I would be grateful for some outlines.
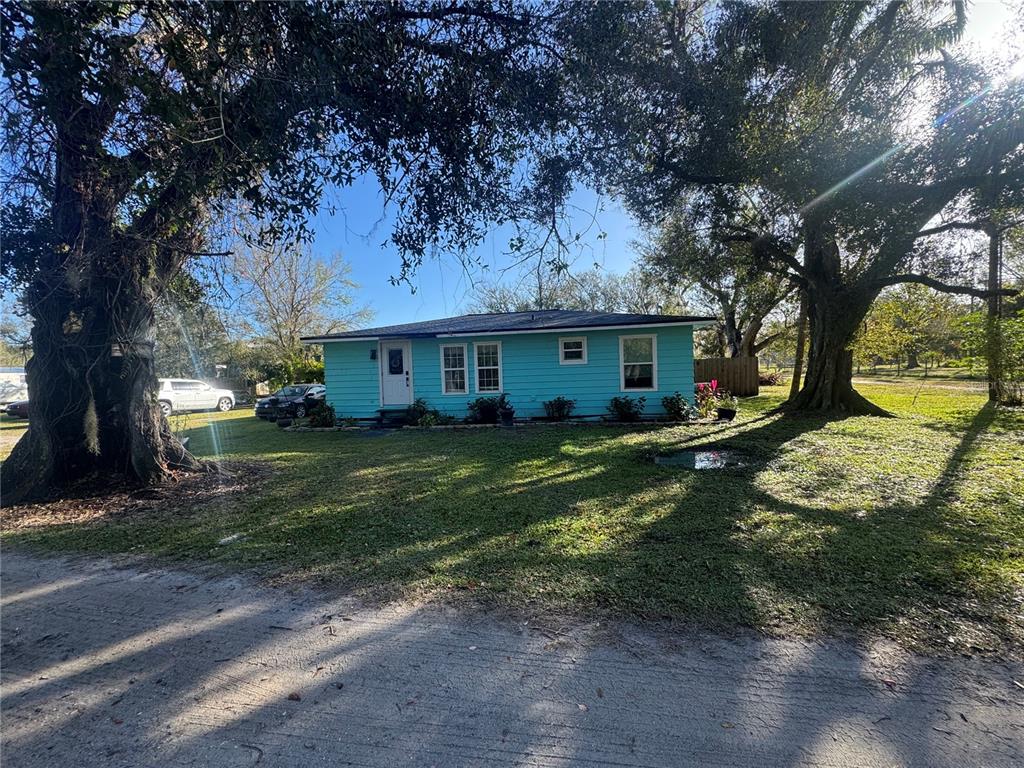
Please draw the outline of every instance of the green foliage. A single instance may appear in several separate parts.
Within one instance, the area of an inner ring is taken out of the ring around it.
[[[4,203],[0,208],[0,229],[3,233],[0,243],[0,293],[11,296],[27,284],[38,267],[55,246],[55,238],[51,219],[44,205],[39,199],[30,196],[19,199],[13,195],[5,195]],[[5,124],[5,129],[10,128],[9,124]]]
[[[420,421],[432,411],[426,400],[422,398],[417,398],[408,407],[406,411],[406,419],[408,424],[415,426],[420,424]]]
[[[249,354],[235,347],[218,311],[207,301],[201,286],[189,276],[181,274],[170,284],[166,295],[155,305],[154,351],[157,374],[162,377],[198,377],[207,378],[217,375],[217,365],[229,365],[232,369],[228,375],[239,379],[240,369],[250,367]],[[240,351],[244,355],[240,358],[236,357]]]
[[[678,391],[670,395],[662,398],[662,405],[668,416],[671,421],[684,422],[696,419],[699,415],[698,410]]]
[[[646,397],[642,396],[635,398],[628,396],[616,396],[611,399],[607,409],[613,420],[623,422],[635,422],[639,421],[645,408],[646,401]]]
[[[575,407],[576,401],[563,396],[559,396],[543,403],[543,408],[548,419],[555,421],[564,421],[569,419]]]
[[[649,232],[648,240],[641,246],[642,264],[652,278],[664,284],[687,287],[702,312],[721,319],[718,327],[707,331],[710,337],[702,340],[705,346],[720,347],[724,345],[726,349],[707,356],[754,356],[758,351],[758,337],[767,318],[793,291],[793,284],[779,273],[765,270],[762,262],[755,258],[751,242],[726,241],[721,235],[712,236],[701,224],[698,212],[682,204]],[[752,225],[749,219],[760,220],[752,209],[738,211],[725,225],[738,228]]]
[[[457,421],[454,417],[436,410],[430,410],[421,417],[417,425],[423,427],[443,426],[453,424]]]
[[[959,326],[963,335],[965,350],[973,361],[981,364],[986,371],[993,371],[998,401],[1007,405],[1024,405],[1024,308],[1011,317],[991,318],[985,313],[979,312],[968,314],[960,320]]]
[[[498,423],[501,411],[512,408],[511,402],[506,394],[502,393],[499,397],[480,397],[468,402],[468,421],[473,423],[490,424]]]
[[[921,361],[929,365],[945,356],[955,354],[955,324],[966,308],[950,296],[938,293],[922,285],[907,284],[893,289],[876,300],[855,339],[853,347],[855,361],[862,365],[873,364],[876,360],[904,362]]]
[[[559,126],[563,124],[562,79],[553,72],[565,58],[560,29],[570,10],[533,4],[445,5],[410,0],[384,3],[4,3],[3,10],[4,167],[6,178],[2,224],[14,223],[14,245],[0,257],[0,280],[23,291],[35,325],[35,362],[27,374],[38,407],[19,453],[2,468],[6,498],[44,493],[79,476],[127,471],[128,479],[154,484],[166,479],[169,450],[147,419],[157,419],[147,339],[151,336],[153,304],[190,260],[219,253],[240,215],[260,224],[244,237],[258,245],[312,240],[318,209],[335,189],[368,178],[380,188],[391,225],[387,243],[402,259],[396,280],[408,279],[428,252],[466,252],[499,222],[519,220],[568,196]],[[285,378],[314,378],[291,363],[292,329],[283,329]],[[95,451],[93,423],[106,438]],[[112,360],[111,345],[122,344],[123,356]],[[126,409],[146,416],[125,420]],[[95,400],[95,420],[84,416]]]
[[[307,415],[309,426],[318,428],[335,427],[337,422],[335,409],[324,400],[317,402]]]
[[[680,212],[685,231],[711,233],[711,248],[693,249],[700,275],[725,262],[719,252],[742,242],[755,272],[792,279],[802,285],[810,306],[810,351],[804,384],[791,409],[849,413],[873,410],[853,391],[849,377],[835,375],[875,295],[887,285],[940,278],[954,289],[968,283],[977,252],[948,247],[944,231],[925,238],[927,223],[939,219],[981,221],[1000,208],[1019,207],[1024,197],[1024,153],[1020,152],[1019,116],[1024,108],[1024,80],[1001,77],[1010,61],[972,60],[967,49],[950,49],[964,30],[968,4],[956,3],[956,14],[938,14],[927,0],[891,4],[769,2],[716,4],[714,13],[684,12],[680,3],[629,4],[627,24],[611,18],[601,32],[582,38],[592,46],[573,73],[580,123],[592,131],[594,174],[622,194],[629,208],[647,225],[656,225]],[[592,45],[603,33],[616,40],[614,49]]]
[[[325,371],[323,359],[311,359],[303,355],[285,359],[278,364],[277,373],[272,379],[274,384],[280,386],[295,382],[308,383],[323,383]]]
[[[242,13],[238,4],[138,5],[130,13],[117,4],[23,5],[5,12],[5,32],[13,42],[2,49],[7,101],[5,130],[31,185],[24,200],[5,200],[5,222],[20,222],[9,231],[33,242],[2,262],[5,277],[23,282],[31,278],[48,241],[55,159],[63,147],[54,137],[75,134],[75,149],[90,165],[89,183],[104,185],[104,193],[82,199],[110,201],[153,242],[172,231],[193,232],[244,203],[248,214],[263,224],[263,242],[279,241],[308,230],[308,214],[320,205],[327,185],[347,186],[364,173],[378,178],[396,212],[391,241],[403,256],[403,276],[417,266],[429,245],[466,246],[483,235],[486,221],[510,219],[522,209],[521,164],[551,156],[559,82],[551,70],[564,44],[555,33],[569,12],[522,5],[485,11],[456,5],[440,14],[427,3],[260,3]],[[556,188],[555,164],[547,169],[545,194]],[[68,233],[52,233],[58,243]]]
[[[455,418],[450,416],[430,407],[425,399],[421,398],[417,398],[408,408],[406,412],[406,419],[408,424],[412,426],[420,426],[427,427],[455,423]]]

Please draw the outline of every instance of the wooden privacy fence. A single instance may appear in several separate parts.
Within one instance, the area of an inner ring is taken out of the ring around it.
[[[759,394],[758,357],[742,357],[740,358],[715,358],[695,359],[694,364],[694,381],[697,383],[717,380],[720,387],[737,396],[751,396]]]

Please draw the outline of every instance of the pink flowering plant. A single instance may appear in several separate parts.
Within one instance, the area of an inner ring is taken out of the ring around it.
[[[696,406],[701,418],[714,418],[718,408],[735,408],[738,400],[724,389],[719,387],[717,379],[712,379],[711,381],[698,383],[696,397]]]

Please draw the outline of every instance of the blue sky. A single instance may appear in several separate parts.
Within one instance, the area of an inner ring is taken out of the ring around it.
[[[474,282],[499,280],[517,282],[521,270],[508,270],[515,259],[508,255],[508,242],[513,230],[508,227],[494,227],[474,251],[483,267],[467,273],[455,255],[443,255],[425,260],[413,279],[414,293],[408,284],[391,285],[389,278],[400,271],[401,259],[396,249],[382,245],[390,236],[391,220],[383,209],[382,194],[374,178],[362,178],[352,187],[330,193],[330,200],[337,213],[332,216],[325,209],[312,219],[316,233],[314,251],[323,256],[339,251],[351,266],[353,280],[359,284],[358,302],[368,305],[375,313],[371,325],[382,325],[430,319],[464,313],[471,301]],[[634,253],[630,244],[639,234],[634,221],[617,203],[582,187],[572,197],[570,204],[576,211],[572,225],[574,230],[585,230],[573,270],[584,270],[596,264],[611,272],[623,273],[633,264]]]

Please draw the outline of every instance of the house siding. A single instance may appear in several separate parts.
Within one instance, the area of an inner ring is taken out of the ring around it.
[[[356,341],[341,343],[328,343],[324,345],[326,400],[333,406],[338,417],[365,418],[375,417],[380,406],[380,385],[378,360],[370,358],[371,350],[378,350],[378,341]]]
[[[534,333],[448,338],[412,339],[412,355],[414,398],[424,398],[432,408],[456,417],[468,415],[468,402],[478,397],[497,393],[476,393],[474,343],[501,342],[503,392],[508,394],[518,417],[544,416],[543,402],[562,395],[576,401],[575,414],[581,416],[603,416],[611,398],[622,394],[646,397],[645,415],[664,414],[660,398],[678,391],[693,402],[693,326],[675,326],[664,328]],[[377,349],[377,342],[325,343],[327,397],[339,416],[362,418],[376,415],[379,405],[378,361],[370,360],[370,349]],[[620,387],[619,337],[650,334],[657,337],[657,391],[622,391]],[[440,347],[444,344],[466,344],[469,393],[448,396],[442,393]],[[559,337],[587,337],[587,364],[563,364],[559,362]]]

